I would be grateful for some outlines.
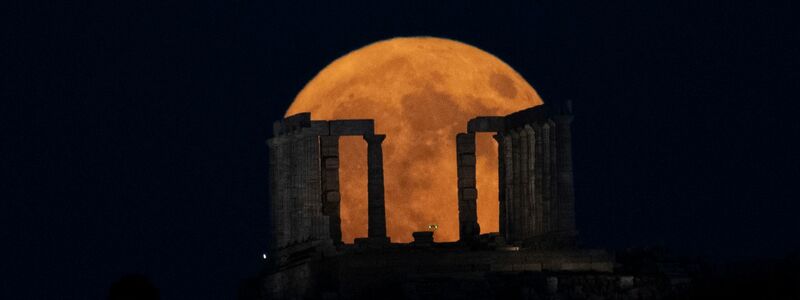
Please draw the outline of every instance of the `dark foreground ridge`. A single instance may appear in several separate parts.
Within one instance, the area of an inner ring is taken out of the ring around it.
[[[416,248],[412,242],[403,250],[371,251],[363,248],[359,254],[306,264],[297,264],[292,268],[302,268],[302,272],[282,270],[283,280],[299,280],[290,274],[305,276],[316,274],[328,274],[314,280],[315,292],[304,294],[289,294],[277,295],[265,285],[265,279],[274,276],[275,270],[266,269],[259,275],[243,282],[238,295],[240,300],[263,299],[621,299],[776,299],[781,300],[800,299],[800,256],[796,253],[779,259],[755,260],[734,263],[714,264],[704,260],[675,257],[660,249],[630,249],[616,252],[613,273],[597,270],[570,270],[570,265],[559,271],[549,269],[555,266],[556,257],[565,258],[570,254],[516,252],[521,258],[552,259],[538,271],[536,263],[515,266],[513,255],[492,254],[487,250],[456,249],[453,244],[438,244],[429,248]],[[600,259],[609,254],[603,251],[583,251]],[[284,288],[296,290],[301,281],[285,282]],[[500,252],[514,252],[501,247]],[[476,259],[471,263],[461,259]],[[307,261],[316,261],[309,256]],[[486,265],[487,261],[496,263]]]

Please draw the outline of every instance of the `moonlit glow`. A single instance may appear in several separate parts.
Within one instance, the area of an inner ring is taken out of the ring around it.
[[[436,241],[452,241],[458,239],[457,184],[455,147],[455,134],[466,131],[467,120],[479,115],[503,115],[543,103],[536,91],[514,70],[496,57],[475,47],[452,40],[428,37],[392,39],[375,43],[349,53],[328,65],[302,89],[286,113],[286,116],[309,111],[316,120],[370,118],[376,121],[376,132],[388,135],[383,143],[387,225],[387,233],[394,242],[412,241],[411,232],[430,230],[429,224],[436,224]],[[355,237],[367,236],[366,144],[359,136],[340,139],[340,170],[343,240],[351,243]],[[498,231],[497,174],[497,144],[488,133],[477,137],[477,159],[478,217],[482,233]]]

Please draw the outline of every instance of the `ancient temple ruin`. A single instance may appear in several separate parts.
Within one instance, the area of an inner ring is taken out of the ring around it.
[[[460,239],[464,241],[475,240],[481,232],[477,221],[476,202],[477,198],[475,166],[475,134],[479,132],[495,133],[494,137],[498,145],[500,234],[509,242],[527,247],[544,248],[557,248],[573,245],[576,233],[575,224],[570,125],[572,120],[570,103],[556,109],[545,105],[534,107],[501,117],[479,117],[469,120],[466,133],[457,134],[458,196]]]
[[[268,140],[269,151],[271,212],[272,228],[271,252],[278,261],[284,261],[295,252],[314,247],[330,251],[333,246],[341,244],[341,230],[339,180],[339,136],[362,136],[368,144],[368,238],[359,240],[377,245],[390,243],[386,231],[384,198],[382,144],[386,135],[374,134],[374,120],[350,120],[312,121],[309,113],[301,113],[274,123],[273,131],[274,137]]]
[[[460,242],[476,241],[480,233],[476,206],[477,196],[475,166],[475,133],[492,132],[498,144],[499,178],[500,235],[509,243],[538,248],[568,246],[575,238],[574,199],[572,176],[570,123],[572,119],[569,107],[552,108],[543,104],[505,116],[480,116],[470,120],[466,126],[466,132],[456,135],[458,171],[458,195]],[[386,136],[374,133],[374,120],[312,120],[309,112],[288,117],[274,124],[274,137],[268,140],[270,159],[270,183],[274,250],[279,251],[288,247],[305,243],[338,245],[342,243],[341,232],[339,180],[339,136],[362,136],[368,144],[368,237],[357,242],[377,245],[390,243],[386,233],[383,176],[382,142]]]
[[[401,283],[419,289],[430,289],[418,280],[429,276],[479,274],[481,279],[507,272],[612,272],[614,260],[606,251],[579,249],[575,246],[576,230],[571,151],[571,109],[568,103],[561,106],[540,105],[504,116],[478,116],[464,125],[466,130],[455,137],[457,145],[454,157],[457,161],[459,238],[457,242],[433,243],[432,232],[416,232],[412,243],[391,243],[386,233],[382,142],[386,136],[374,133],[374,120],[312,120],[309,113],[297,114],[274,123],[274,136],[266,142],[269,146],[271,235],[269,258],[261,281],[262,298],[302,298],[306,297],[357,298],[386,297],[381,291]],[[339,179],[339,136],[362,136],[367,143],[368,181],[368,237],[356,239],[354,244],[343,244],[341,230]],[[492,132],[498,144],[499,180],[499,233],[480,234],[476,211],[475,134]]]

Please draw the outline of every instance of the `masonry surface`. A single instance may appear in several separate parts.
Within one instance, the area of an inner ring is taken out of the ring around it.
[[[459,236],[458,242],[434,243],[433,232],[414,232],[412,243],[392,243],[386,232],[382,142],[387,136],[374,133],[374,120],[312,120],[309,113],[294,115],[274,123],[273,137],[267,141],[269,148],[271,232],[269,258],[262,273],[251,287],[247,299],[352,299],[391,298],[395,299],[460,298],[493,299],[503,294],[508,283],[520,280],[527,283],[514,287],[533,297],[557,297],[559,281],[569,283],[585,276],[593,278],[586,284],[627,286],[627,277],[614,273],[615,258],[604,250],[577,248],[571,148],[571,106],[566,103],[561,106],[540,105],[504,116],[477,116],[465,124],[465,131],[454,136],[456,142]],[[342,243],[340,206],[339,177],[339,136],[362,136],[367,143],[368,183],[368,235],[350,244]],[[476,210],[475,133],[492,132],[498,145],[499,187],[499,233],[480,234]],[[618,289],[605,289],[596,293],[617,293]]]

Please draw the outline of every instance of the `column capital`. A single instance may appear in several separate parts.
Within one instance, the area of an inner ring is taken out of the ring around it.
[[[499,143],[503,142],[504,138],[502,134],[500,133],[498,133],[491,136]]]
[[[364,140],[369,144],[378,143],[378,144],[382,143],[386,136],[385,134],[365,134],[367,135],[363,135]]]

